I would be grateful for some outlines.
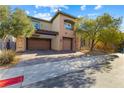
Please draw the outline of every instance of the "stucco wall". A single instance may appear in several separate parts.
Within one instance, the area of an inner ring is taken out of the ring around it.
[[[52,25],[52,30],[58,32],[60,31],[60,15],[59,15],[53,20]]]
[[[68,30],[64,28],[64,20],[69,19],[67,20],[71,20],[75,22],[76,21],[72,18],[66,17],[68,16],[61,15],[60,20],[61,25],[60,26],[61,28],[60,29],[62,33],[62,36],[67,37],[74,38],[75,36],[74,31],[72,30]]]
[[[75,22],[75,19],[65,16],[61,14],[59,14],[54,20],[52,24],[52,30],[55,31],[59,32],[59,36],[58,34],[54,39],[53,37],[51,44],[52,42],[52,49],[55,50],[63,50],[63,37],[73,38],[72,39],[72,48],[75,52],[76,48],[75,46],[76,44],[75,32],[72,30],[68,30],[64,28],[64,20],[67,19],[71,20]]]
[[[26,50],[26,38],[22,37],[18,37],[16,40],[16,51],[18,52],[22,52]]]
[[[55,36],[57,37],[52,38],[51,42],[51,46],[52,50],[56,50],[59,51],[60,50],[60,46],[59,43],[60,45],[60,40],[59,36]]]
[[[73,38],[72,39],[72,50],[75,51],[75,41],[76,43],[75,38],[75,32],[72,30],[68,30],[64,28],[64,20],[69,19],[67,20],[71,20],[75,22],[75,19],[62,15],[60,17],[60,37],[61,41],[63,41],[63,37]],[[63,50],[63,42],[61,42],[60,47],[61,50]]]
[[[60,41],[61,43],[60,36],[61,36],[60,29],[60,15],[58,15],[54,20],[52,24],[52,31],[60,32],[59,33],[56,37],[52,39],[51,44],[51,48],[54,50],[61,50],[60,47],[61,46],[60,43],[61,45]]]

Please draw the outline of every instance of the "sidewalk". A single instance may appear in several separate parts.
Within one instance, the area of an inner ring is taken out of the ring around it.
[[[92,87],[99,88],[124,88],[124,54],[116,54],[120,57],[111,62],[112,64],[111,63],[112,67],[112,70],[107,73],[107,72],[102,73],[98,72],[97,72],[95,76],[96,76],[96,82],[94,86]]]

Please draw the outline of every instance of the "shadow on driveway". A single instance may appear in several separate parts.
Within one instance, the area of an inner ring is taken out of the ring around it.
[[[84,70],[79,70],[81,71],[77,71],[65,74],[54,78],[42,81],[32,84],[31,84],[27,86],[23,86],[29,88],[34,88],[32,87],[37,88],[78,88],[85,87],[83,88],[88,87],[89,87],[93,84],[95,83],[95,79],[94,79],[90,77],[86,77],[86,72],[85,74]]]
[[[34,65],[46,63],[51,62],[58,62],[64,60],[68,62],[68,61],[73,60],[76,58],[80,58],[82,56],[72,56],[70,57],[61,57],[51,58],[45,57],[39,58],[35,58],[27,60],[22,61],[18,64],[15,66],[18,67],[29,66]]]
[[[98,64],[92,65],[88,67],[82,68],[82,70],[80,70],[64,74],[60,76],[59,76],[49,79],[42,81],[41,81],[25,86],[22,87],[31,88],[89,88],[95,84],[96,83],[96,79],[94,75],[96,71],[103,73],[104,72],[108,72],[108,73],[112,70],[112,66],[110,62],[111,61],[115,59],[116,58],[118,58],[118,56],[114,55],[110,55],[110,58],[106,60],[106,62]]]

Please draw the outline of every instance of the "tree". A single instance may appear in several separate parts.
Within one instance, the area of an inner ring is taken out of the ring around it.
[[[90,51],[92,51],[97,43],[100,41],[100,36],[104,35],[101,33],[103,32],[111,30],[110,31],[113,29],[117,31],[117,29],[118,31],[122,20],[122,18],[118,17],[120,18],[115,18],[110,15],[106,13],[105,12],[102,16],[98,16],[96,19],[92,19],[87,17],[83,17],[78,19],[75,25],[76,27],[76,32],[81,35],[85,37],[86,39],[90,39],[91,43],[90,47]]]
[[[9,9],[9,7],[7,6],[0,6],[0,38],[2,38],[4,40],[5,39],[7,35],[5,35],[9,33],[11,29],[9,28],[11,28],[11,24],[9,18],[10,20],[10,14],[11,16]]]
[[[16,9],[15,12],[14,11],[11,17],[12,17],[12,23],[13,31],[11,31],[11,34],[15,37],[22,36],[26,37],[30,37],[34,31],[34,29],[31,21],[27,16],[24,11],[20,10],[21,9]]]
[[[109,28],[111,29],[108,29],[101,31],[101,36],[100,34],[99,39],[103,44],[104,42],[104,47],[107,47],[108,45],[112,47],[113,46],[117,48],[118,46],[122,41],[122,32],[119,31],[113,28]]]
[[[13,12],[10,8],[11,7],[5,6],[0,6],[0,38],[4,41],[3,45],[5,48],[4,43],[5,45],[5,39],[10,35],[14,36],[16,38],[20,36],[29,37],[33,34],[34,30],[33,26],[31,21],[23,10],[19,9],[15,9]]]

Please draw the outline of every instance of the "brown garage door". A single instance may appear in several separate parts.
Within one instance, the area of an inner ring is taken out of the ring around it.
[[[63,49],[66,50],[72,50],[72,39],[70,38],[63,38]]]
[[[28,39],[27,40],[27,49],[32,50],[40,50],[38,49],[45,50],[50,50],[51,46],[51,40],[49,39],[44,39],[34,38],[30,38]]]

